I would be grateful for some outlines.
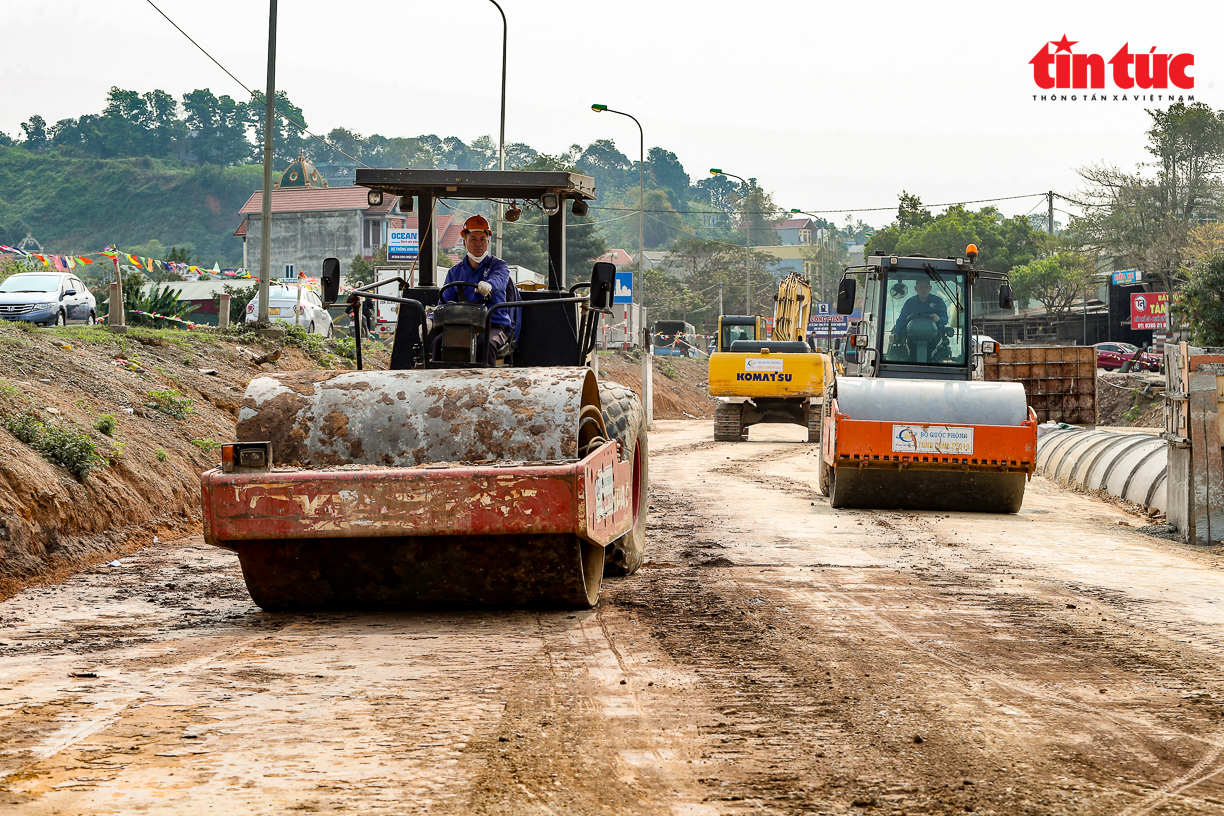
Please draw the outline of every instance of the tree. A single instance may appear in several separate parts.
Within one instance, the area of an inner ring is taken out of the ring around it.
[[[692,322],[710,326],[718,314],[719,288],[722,287],[724,314],[772,314],[774,298],[777,292],[780,262],[769,253],[747,251],[745,247],[722,241],[686,236],[674,243],[663,264],[663,270],[681,280],[694,294],[701,306],[688,306]],[[753,300],[747,312],[743,312],[745,287],[750,276]],[[653,308],[649,298],[646,306]]]
[[[186,246],[181,247],[171,247],[163,260],[173,263],[180,263],[191,264],[190,253],[190,248]]]
[[[909,194],[904,189],[899,196],[900,202],[896,224],[902,232],[907,230],[920,228],[931,222],[934,218],[929,209],[923,207],[919,196]]]
[[[26,122],[21,124],[21,128],[25,135],[23,146],[28,150],[39,151],[46,149],[48,142],[45,119],[38,115],[34,115]]]
[[[222,287],[223,293],[231,295],[230,306],[230,325],[235,325],[243,321],[246,306],[258,293],[258,285],[240,285],[225,283]],[[220,305],[220,293],[213,293],[212,298],[213,302],[219,313]]]
[[[281,90],[276,93],[275,105],[273,158],[278,167],[288,166],[305,147],[305,137],[299,129],[308,126],[302,110],[291,102],[286,92]],[[247,122],[254,132],[254,137],[250,157],[255,163],[262,163],[264,146],[265,102],[263,92],[257,91],[245,105]]]
[[[690,187],[690,178],[674,153],[659,147],[651,147],[647,155],[647,174],[654,182],[655,187],[666,192],[672,207],[676,209],[682,208]]]
[[[489,135],[483,135],[473,140],[468,146],[468,154],[472,169],[481,170],[496,169],[498,165],[498,146]]]
[[[849,251],[839,232],[825,227],[823,241],[816,237],[805,253],[804,262],[804,274],[810,279],[814,298],[818,301],[831,302],[835,300],[836,294],[842,271],[848,262]]]
[[[645,218],[643,240],[646,247],[652,249],[668,246],[686,231],[681,217],[673,208],[667,192],[663,190],[648,190],[644,199]]]
[[[1186,282],[1178,294],[1178,299],[1170,310],[1171,314],[1186,315],[1192,331],[1193,341],[1198,346],[1215,347],[1224,345],[1224,253],[1217,252],[1199,257],[1188,270]]]
[[[601,139],[592,143],[583,150],[574,163],[577,171],[594,177],[602,190],[609,192],[621,189],[638,180],[636,174],[630,179],[630,170],[637,170],[627,157],[618,150],[613,140]]]
[[[1088,187],[1078,195],[1084,208],[1083,216],[1073,219],[1070,227],[1082,244],[1111,259],[1117,268],[1139,268],[1171,292],[1182,275],[1190,231],[1224,201],[1220,176],[1224,163],[1224,113],[1218,113],[1199,102],[1188,106],[1178,102],[1165,110],[1147,111],[1152,120],[1146,148],[1156,159],[1148,166],[1156,168],[1155,178],[1128,172],[1105,165],[1093,165],[1078,171]]]
[[[750,178],[746,187],[740,184],[740,197],[737,203],[740,217],[739,224],[741,239],[745,228],[749,233],[751,247],[780,245],[780,239],[774,227],[781,216],[780,210],[772,200],[772,196],[756,184],[756,178]]]
[[[1018,298],[1037,300],[1045,307],[1047,315],[1051,320],[1058,320],[1066,315],[1072,303],[1083,298],[1093,279],[1095,265],[1089,256],[1069,251],[1061,251],[1048,257],[1037,259],[1011,270],[1010,280]]]
[[[979,251],[979,262],[987,268],[1004,272],[1035,259],[1046,252],[1048,240],[1046,235],[1035,230],[1027,218],[1020,216],[1006,218],[991,206],[975,212],[958,205],[939,215],[929,219],[906,216],[907,223],[920,223],[920,226],[903,229],[899,225],[903,218],[899,210],[898,222],[875,233],[865,246],[865,254],[917,254],[935,257],[962,257],[968,244],[976,244]]]
[[[226,95],[217,98],[207,89],[198,89],[183,95],[186,156],[192,161],[227,166],[237,164],[245,160],[251,153],[251,145],[247,140],[246,107]]]
[[[1178,102],[1167,109],[1147,111],[1152,120],[1152,128],[1147,132],[1149,143],[1146,149],[1154,156],[1164,204],[1186,222],[1193,221],[1201,206],[1216,201],[1218,190],[1218,176],[1224,164],[1224,111],[1217,113],[1203,103],[1188,105]]]
[[[1191,264],[1206,255],[1224,252],[1224,224],[1216,223],[1204,223],[1191,229],[1184,252],[1187,262]]]
[[[510,169],[520,169],[534,160],[539,155],[538,151],[523,143],[516,142],[505,145],[505,166]]]

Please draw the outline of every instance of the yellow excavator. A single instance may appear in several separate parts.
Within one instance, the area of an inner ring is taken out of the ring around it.
[[[715,413],[714,441],[739,441],[747,438],[749,426],[763,423],[796,424],[808,428],[808,442],[819,442],[821,431],[821,405],[825,384],[834,377],[829,355],[815,351],[804,341],[812,300],[810,280],[793,272],[781,282],[775,300],[774,328],[770,340],[762,339],[760,317],[725,325],[721,317],[719,327],[719,350],[709,357],[708,393],[719,400]],[[724,341],[736,331],[753,330],[753,339],[732,339],[724,346]]]

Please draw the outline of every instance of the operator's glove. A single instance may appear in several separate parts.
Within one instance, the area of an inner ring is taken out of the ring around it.
[[[476,290],[478,294],[484,297],[489,296],[492,290],[492,287],[490,283],[486,281],[481,281],[476,286]]]

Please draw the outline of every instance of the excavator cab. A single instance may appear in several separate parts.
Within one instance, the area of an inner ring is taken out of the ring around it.
[[[720,315],[718,322],[718,335],[717,352],[730,352],[733,342],[742,341],[761,341],[765,340],[763,321],[760,316],[740,315]]]

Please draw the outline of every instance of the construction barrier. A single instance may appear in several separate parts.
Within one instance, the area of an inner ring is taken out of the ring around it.
[[[1053,422],[1092,426],[1097,425],[1096,349],[1091,346],[1014,346],[999,348],[997,354],[986,356],[983,361],[983,380],[1017,382],[1023,384],[1028,404],[1034,411],[1040,423]]]
[[[1168,519],[1189,543],[1214,544],[1224,540],[1224,464],[1222,460],[1221,441],[1224,436],[1224,412],[1220,412],[1220,404],[1224,399],[1224,348],[1197,348],[1184,343],[1165,345],[1165,432],[1161,435],[1169,443],[1170,505]]]

